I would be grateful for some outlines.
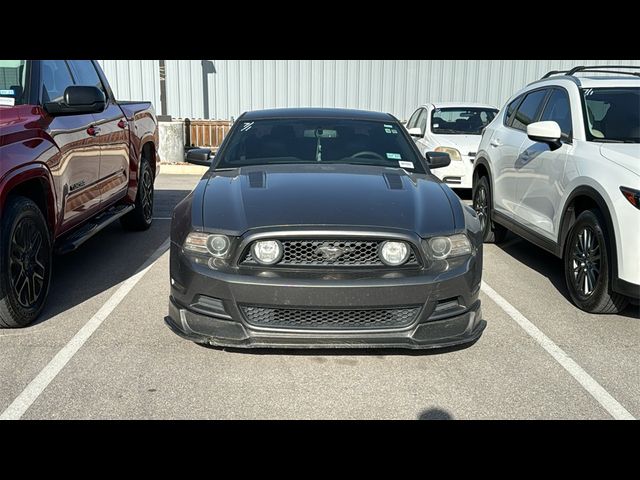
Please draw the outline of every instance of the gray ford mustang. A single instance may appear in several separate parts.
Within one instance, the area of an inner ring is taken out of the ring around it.
[[[195,342],[228,347],[378,347],[429,348],[456,345],[476,341],[487,324],[481,317],[479,294],[482,268],[482,236],[475,212],[465,204],[429,170],[450,164],[446,153],[429,152],[424,159],[403,127],[391,114],[341,109],[281,109],[247,112],[237,120],[215,156],[203,148],[188,151],[187,161],[211,166],[195,188],[176,208],[172,217],[170,271],[171,290],[167,323],[176,333]]]

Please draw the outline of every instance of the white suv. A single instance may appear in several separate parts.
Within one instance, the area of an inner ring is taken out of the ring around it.
[[[470,189],[472,185],[473,162],[481,139],[482,129],[493,120],[498,112],[497,108],[489,105],[470,103],[439,102],[425,104],[417,108],[410,118],[406,125],[408,132],[414,139],[419,150],[423,154],[429,151],[436,151],[448,153],[452,162],[447,166],[432,172],[451,188],[463,188]]]
[[[484,132],[474,164],[473,181],[473,204],[483,226],[485,242],[501,241],[508,229],[563,259],[567,288],[574,303],[586,312],[613,313],[622,310],[630,297],[637,301],[640,296],[640,77],[640,72],[618,70],[637,67],[601,67],[577,67],[567,72],[551,72],[514,95]],[[596,70],[597,76],[582,76]]]

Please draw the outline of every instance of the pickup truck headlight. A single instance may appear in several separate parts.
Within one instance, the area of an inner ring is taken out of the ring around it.
[[[460,151],[454,148],[441,146],[437,146],[434,151],[439,152],[448,153],[452,161],[461,161],[462,159]]]
[[[184,249],[187,251],[203,255],[208,255],[217,258],[225,258],[229,252],[231,243],[228,237],[224,235],[213,234],[209,234],[201,232],[191,232],[188,235],[184,243]]]
[[[433,237],[427,240],[424,240],[422,244],[426,254],[438,260],[461,256],[470,254],[472,252],[471,243],[465,234],[456,234],[449,236],[443,236]]]

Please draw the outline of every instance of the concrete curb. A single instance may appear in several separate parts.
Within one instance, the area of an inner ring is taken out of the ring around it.
[[[175,174],[198,175],[203,175],[207,171],[209,167],[187,164],[160,164],[160,174]]]

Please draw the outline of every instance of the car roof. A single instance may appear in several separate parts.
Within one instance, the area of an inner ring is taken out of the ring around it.
[[[475,108],[480,108],[499,109],[492,105],[474,102],[454,102],[448,101],[450,102],[432,102],[424,104],[423,107],[427,107],[432,105],[436,108],[449,108],[453,107],[466,108],[470,107]]]
[[[269,109],[249,111],[240,116],[242,120],[252,120],[282,118],[337,118],[380,121],[398,121],[391,114],[379,112],[353,109],[333,108],[280,108],[276,109]]]

